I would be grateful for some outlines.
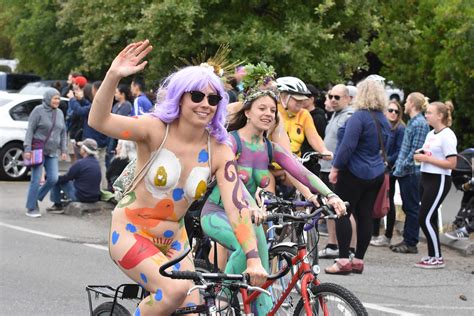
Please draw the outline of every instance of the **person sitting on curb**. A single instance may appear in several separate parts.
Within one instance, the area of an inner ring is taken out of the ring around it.
[[[80,154],[82,158],[78,160],[73,164],[65,175],[59,176],[58,180],[51,192],[51,199],[54,204],[50,207],[46,209],[48,213],[59,214],[65,213],[61,201],[61,195],[60,191],[63,190],[68,200],[75,202],[79,202],[92,203],[100,200],[100,192],[101,172],[99,162],[97,158],[97,152],[98,146],[95,140],[88,138],[83,141],[78,143],[80,147]]]

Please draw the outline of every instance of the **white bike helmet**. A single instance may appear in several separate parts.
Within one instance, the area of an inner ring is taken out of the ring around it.
[[[276,79],[278,90],[281,92],[286,92],[290,94],[303,95],[311,95],[311,93],[307,87],[306,87],[305,83],[298,78],[289,76],[287,77],[281,77]]]

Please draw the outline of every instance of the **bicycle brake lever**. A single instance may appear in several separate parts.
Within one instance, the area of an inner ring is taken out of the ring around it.
[[[245,285],[245,288],[248,290],[256,291],[267,294],[269,296],[271,296],[271,293],[268,291],[262,288],[254,286],[249,285]]]
[[[196,285],[194,286],[190,289],[188,290],[187,295],[188,296],[194,291],[199,289],[206,290],[207,288],[207,286],[205,285]]]
[[[274,229],[281,228],[285,227],[283,226],[285,225],[273,225],[272,227],[268,228],[266,232],[267,234]]]

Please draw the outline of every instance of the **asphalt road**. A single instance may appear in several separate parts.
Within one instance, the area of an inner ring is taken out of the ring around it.
[[[109,228],[110,214],[105,212],[80,217],[46,214],[37,220],[24,216],[24,205],[28,182],[9,183],[0,181],[0,315],[88,315],[88,306],[85,288],[87,284],[109,284],[114,286],[129,281],[112,262],[106,249],[106,242]],[[446,262],[446,268],[441,270],[422,270],[412,267],[426,252],[426,244],[420,243],[420,254],[412,255],[394,254],[386,248],[378,248],[370,247],[366,259],[366,266],[363,275],[331,276],[322,273],[320,277],[322,281],[339,283],[354,292],[362,301],[371,315],[474,315],[474,257],[463,257],[456,251],[444,247],[443,252]],[[442,212],[450,213],[447,205],[453,205],[452,215],[443,215],[444,222],[449,222],[457,212],[459,202],[455,193],[449,195]],[[321,260],[322,269],[331,264],[332,260]],[[39,205],[43,211],[51,202],[44,201]]]

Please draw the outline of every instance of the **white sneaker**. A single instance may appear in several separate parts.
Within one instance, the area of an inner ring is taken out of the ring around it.
[[[330,248],[325,248],[321,250],[318,253],[319,258],[327,258],[331,259],[339,257],[339,249],[336,249],[334,250]]]
[[[386,247],[390,245],[390,243],[391,239],[386,237],[385,235],[381,235],[371,240],[370,244],[377,247]]]
[[[27,210],[26,215],[33,218],[41,217],[41,213],[36,209],[32,209],[34,210]]]

